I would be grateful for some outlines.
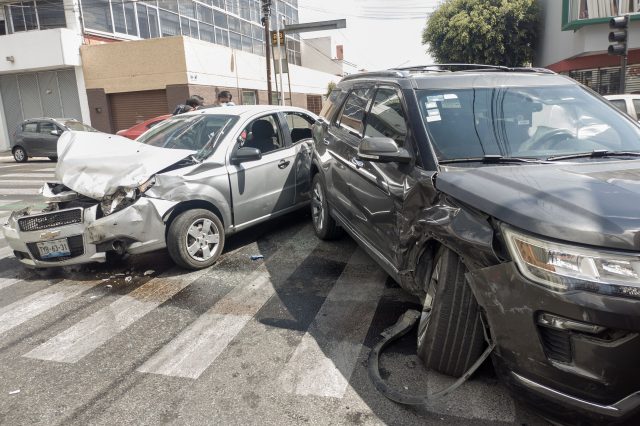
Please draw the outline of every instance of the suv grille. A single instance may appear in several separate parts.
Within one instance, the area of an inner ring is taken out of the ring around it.
[[[71,254],[68,256],[45,259],[41,258],[39,251],[37,247],[37,243],[27,243],[27,246],[32,255],[36,260],[50,262],[58,262],[67,260],[84,254],[84,250],[83,239],[82,235],[68,237],[68,243]]]
[[[47,229],[82,222],[82,209],[74,209],[72,210],[66,210],[18,219],[18,223],[21,231],[27,232]]]

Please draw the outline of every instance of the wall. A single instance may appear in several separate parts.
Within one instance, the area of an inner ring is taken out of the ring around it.
[[[106,93],[110,93],[162,89],[169,85],[188,83],[186,72],[185,57],[182,36],[137,41],[117,42],[95,45],[85,45],[80,48],[82,58],[85,84],[88,89],[104,89]]]
[[[576,30],[562,31],[562,0],[538,0],[541,6],[543,19],[540,30],[541,37],[534,62],[534,66],[546,67],[567,59],[586,54],[606,53],[609,45],[608,38],[609,28],[607,23],[586,25]],[[631,21],[629,28],[629,49],[640,48],[640,21]]]
[[[82,40],[74,31],[63,28],[49,30],[22,32],[0,37],[0,73],[13,73],[23,71],[31,71],[60,68],[81,65],[80,58],[78,51]],[[5,57],[13,56],[14,62],[7,61]]]
[[[301,44],[302,66],[336,75],[343,75],[343,69],[340,63],[333,60],[332,40],[331,37],[321,37],[317,38],[306,39]]]

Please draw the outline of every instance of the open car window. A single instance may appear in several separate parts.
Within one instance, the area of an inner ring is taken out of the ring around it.
[[[312,128],[315,122],[313,118],[301,112],[283,112],[288,125],[291,137],[292,143],[295,143],[301,140],[312,138]]]

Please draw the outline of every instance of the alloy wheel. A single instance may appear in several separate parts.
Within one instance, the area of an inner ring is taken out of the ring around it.
[[[323,189],[321,185],[320,181],[317,181],[313,188],[312,203],[312,216],[314,225],[317,230],[321,230],[324,224],[325,215],[324,204],[324,200]]]
[[[418,346],[421,346],[426,335],[429,324],[432,309],[439,278],[442,260],[442,256],[440,256],[435,265],[429,281],[421,315],[419,323],[417,340],[418,338]]]
[[[219,231],[214,223],[210,220],[206,218],[198,218],[189,226],[186,238],[186,245],[189,255],[194,259],[198,261],[206,261],[215,255],[216,247],[219,243],[220,239]]]
[[[16,161],[20,162],[24,161],[26,155],[25,151],[21,148],[18,148],[14,150],[14,157]]]

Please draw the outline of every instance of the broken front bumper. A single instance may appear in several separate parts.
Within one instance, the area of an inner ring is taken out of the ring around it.
[[[85,208],[71,208],[47,212],[30,213],[21,215],[16,211],[2,227],[6,239],[15,256],[25,265],[36,268],[71,265],[94,262],[105,262],[106,252],[114,250],[118,247],[131,254],[144,253],[166,247],[164,219],[176,203],[162,200],[141,197],[133,204],[110,215],[97,218],[98,205]],[[65,240],[68,248],[68,254],[47,258],[37,244],[50,241]]]
[[[497,370],[507,384],[517,389],[516,395],[524,395],[546,414],[564,422],[574,423],[576,411],[595,422],[627,421],[640,415],[640,364],[637,359],[640,352],[640,300],[581,291],[561,293],[546,289],[524,278],[513,263],[505,263],[468,273],[469,282],[485,314],[496,349],[493,355]]]

